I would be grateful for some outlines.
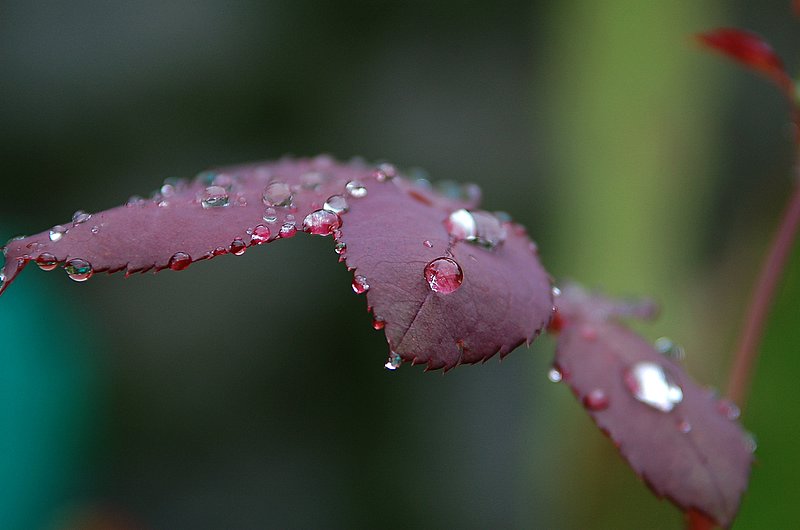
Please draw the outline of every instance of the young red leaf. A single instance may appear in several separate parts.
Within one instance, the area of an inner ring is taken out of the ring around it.
[[[73,280],[84,281],[97,272],[181,270],[195,262],[224,254],[242,255],[248,247],[294,236],[297,231],[337,237],[337,251],[356,272],[354,291],[368,293],[368,300],[375,309],[377,327],[383,326],[395,355],[388,366],[394,369],[402,359],[440,369],[485,360],[498,352],[504,354],[536,336],[552,315],[550,281],[522,228],[485,212],[465,210],[476,206],[479,194],[475,187],[450,187],[457,195],[451,198],[396,176],[397,170],[387,163],[374,168],[359,162],[340,164],[325,156],[310,160],[290,160],[225,168],[203,173],[192,181],[166,182],[151,200],[132,199],[125,205],[94,214],[76,212],[72,222],[29,237],[13,239],[3,250],[6,258],[1,294],[31,260],[47,271],[62,265]],[[455,231],[466,227],[447,222],[453,215],[475,233]]]
[[[786,72],[782,61],[770,45],[760,36],[752,32],[734,28],[721,28],[696,35],[698,40],[704,45],[727,56],[751,69],[755,70],[770,79],[778,85],[786,95],[790,102],[794,107],[794,85],[792,79]]]
[[[753,455],[752,440],[737,423],[738,409],[731,403],[717,398],[713,392],[694,383],[675,360],[657,351],[654,346],[616,321],[615,317],[629,313],[626,305],[620,306],[571,285],[556,300],[562,326],[558,337],[555,367],[602,431],[610,437],[633,469],[658,496],[667,497],[685,511],[697,510],[726,528],[732,523],[748,481]]]

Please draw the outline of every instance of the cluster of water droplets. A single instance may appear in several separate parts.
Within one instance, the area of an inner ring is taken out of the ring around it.
[[[507,236],[506,222],[493,213],[482,211],[471,211],[464,209],[460,209],[451,213],[445,221],[445,226],[451,238],[456,241],[464,241],[490,249],[494,249],[503,243]]]

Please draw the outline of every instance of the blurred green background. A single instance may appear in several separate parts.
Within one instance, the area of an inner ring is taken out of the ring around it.
[[[506,210],[529,228],[551,273],[624,295],[650,295],[664,303],[658,323],[639,327],[651,339],[666,334],[686,346],[688,369],[699,381],[722,388],[749,292],[790,186],[791,140],[785,105],[771,85],[692,45],[691,33],[722,25],[740,25],[766,34],[797,72],[800,26],[785,1],[424,2],[214,1],[113,1],[33,2],[2,0],[0,9],[0,239],[65,222],[77,208],[95,212],[156,188],[166,176],[191,176],[207,166],[326,152],[344,159],[357,155],[425,168],[433,178],[477,182],[483,187],[485,208]],[[326,240],[298,239],[205,263],[181,272],[129,278],[99,276],[82,285],[30,268],[0,301],[0,529],[432,528],[681,528],[680,514],[641,485],[563,386],[546,381],[553,345],[548,337],[500,362],[454,370],[445,376],[405,366],[393,374],[382,369],[387,351]],[[795,406],[800,330],[800,253],[796,252],[770,324],[744,425],[758,437],[758,461],[735,528],[798,528],[800,410]]]

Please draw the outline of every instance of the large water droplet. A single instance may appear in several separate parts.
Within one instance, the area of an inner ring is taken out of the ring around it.
[[[171,270],[178,271],[186,269],[192,262],[192,258],[189,254],[182,252],[177,252],[169,259],[168,266]]]
[[[270,229],[264,225],[258,225],[252,230],[251,240],[251,244],[257,245],[262,244],[268,242],[271,235]]]
[[[355,275],[352,284],[352,288],[355,293],[360,294],[364,293],[369,290],[370,287],[366,277],[362,275]]]
[[[362,198],[366,196],[368,192],[367,188],[359,181],[354,180],[348,182],[345,189],[349,196],[356,198]]]
[[[424,277],[432,291],[443,294],[448,294],[453,292],[459,288],[463,281],[463,271],[457,262],[450,258],[440,257],[427,264],[424,269]]]
[[[327,199],[323,206],[323,209],[337,214],[345,213],[348,209],[348,205],[346,200],[343,196],[339,195],[333,195]]]
[[[229,196],[227,190],[220,186],[209,186],[204,190],[201,202],[203,208],[207,209],[211,208],[226,207],[229,203]]]
[[[303,231],[315,235],[326,236],[331,234],[341,226],[341,219],[337,214],[324,209],[320,209],[313,212],[306,216],[303,222]]]
[[[388,370],[394,371],[401,366],[402,362],[400,355],[394,352],[391,352],[387,361],[384,366]]]
[[[272,207],[284,207],[292,205],[293,196],[289,187],[287,184],[280,182],[273,182],[267,185],[263,193],[263,201],[265,205]]]
[[[40,269],[46,271],[50,271],[56,268],[58,264],[56,257],[52,254],[48,253],[42,253],[35,259],[35,263],[39,266]]]
[[[563,377],[561,371],[555,368],[551,368],[548,373],[548,380],[554,383],[557,383],[561,381]]]
[[[487,248],[493,248],[504,242],[507,234],[504,226],[494,215],[488,212],[478,211],[471,212],[464,209],[460,209],[451,213],[445,222],[445,226],[450,236],[457,240],[465,240],[471,243],[483,246]]]
[[[240,256],[245,253],[247,247],[241,238],[237,238],[232,241],[230,248],[230,252],[236,256]]]
[[[608,395],[603,389],[594,389],[584,396],[583,403],[586,408],[592,411],[599,411],[604,410],[609,407],[610,401]]]
[[[683,400],[683,390],[671,380],[660,365],[650,362],[640,362],[627,369],[624,375],[624,380],[628,389],[637,400],[643,403],[663,412],[669,412]]]
[[[83,223],[87,221],[91,218],[91,214],[85,212],[80,209],[73,214],[72,219],[73,224],[77,225]]]
[[[65,265],[65,270],[71,279],[78,282],[82,282],[89,279],[93,274],[93,270],[90,263],[88,261],[78,258],[72,258]]]
[[[62,239],[63,236],[67,233],[67,229],[61,225],[57,225],[52,228],[49,232],[49,237],[51,241],[56,242]]]
[[[296,226],[294,222],[285,222],[281,227],[279,231],[280,238],[290,238],[296,235],[297,230]]]

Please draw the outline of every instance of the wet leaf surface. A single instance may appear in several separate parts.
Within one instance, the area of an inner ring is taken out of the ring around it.
[[[391,350],[407,362],[427,364],[428,368],[451,368],[459,364],[483,361],[497,353],[505,355],[524,342],[533,340],[550,319],[552,311],[549,276],[540,264],[535,250],[521,226],[506,222],[505,242],[492,248],[452,238],[444,222],[453,210],[446,204],[437,204],[400,180],[370,186],[370,202],[354,202],[343,226],[340,240],[346,244],[346,261],[356,275],[364,277],[370,286],[366,296],[377,320],[383,323]],[[431,284],[431,264],[441,263],[439,283]],[[368,211],[383,212],[377,216]]]
[[[600,429],[607,434],[633,469],[658,496],[667,497],[686,512],[692,510],[705,514],[722,526],[730,526],[748,482],[753,456],[752,440],[737,423],[738,409],[729,402],[718,399],[714,392],[698,385],[689,378],[677,361],[662,354],[651,344],[618,322],[616,318],[637,313],[637,304],[615,303],[571,285],[556,300],[560,324],[555,361],[556,368]]]
[[[396,368],[400,360],[426,364],[431,369],[483,361],[499,352],[502,356],[538,334],[553,314],[550,280],[523,228],[488,212],[465,210],[476,207],[480,196],[476,186],[447,186],[448,195],[436,192],[427,181],[413,183],[397,175],[397,170],[389,164],[374,166],[355,161],[344,165],[322,155],[314,159],[286,159],[275,162],[222,168],[204,172],[192,180],[168,181],[149,199],[133,198],[124,205],[97,213],[76,212],[73,220],[35,235],[10,241],[5,248],[3,292],[29,262],[36,262],[44,271],[62,267],[74,281],[85,281],[98,272],[184,270],[195,262],[226,254],[242,255],[249,247],[295,236],[297,232],[336,237],[336,252],[355,270],[354,291],[366,294],[376,316],[375,328],[384,328],[392,351],[400,355],[388,364]],[[451,236],[445,222],[453,212],[474,223],[472,236]]]

